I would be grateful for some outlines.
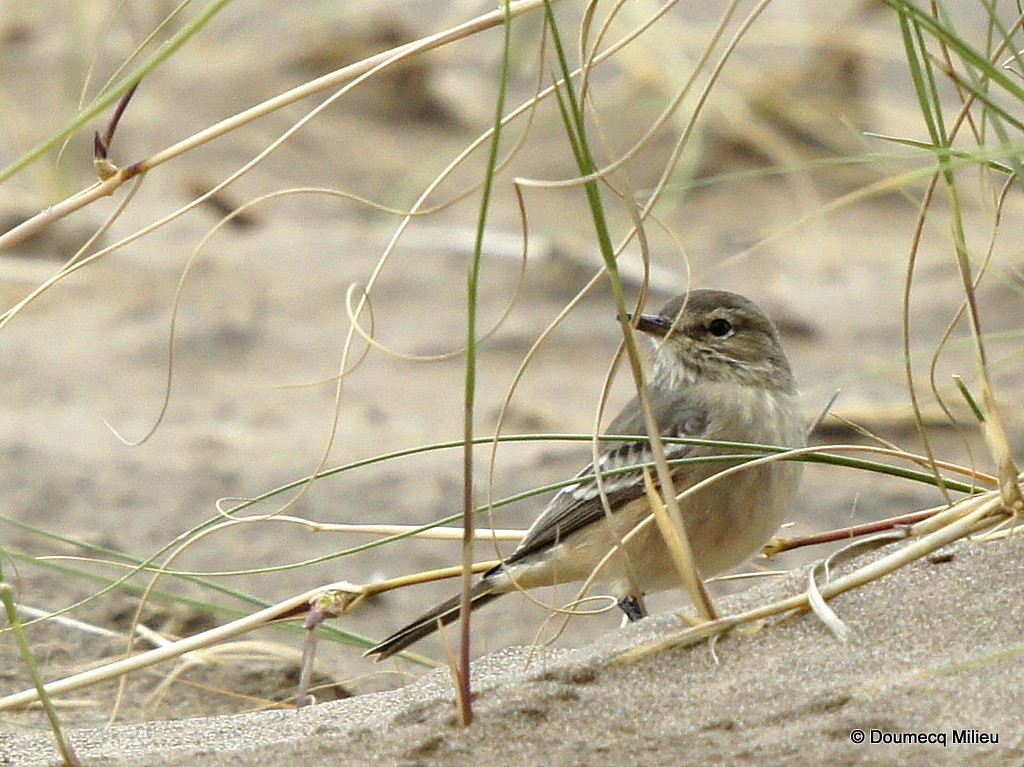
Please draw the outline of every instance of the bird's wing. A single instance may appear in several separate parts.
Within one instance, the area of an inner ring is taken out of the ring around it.
[[[594,466],[591,462],[577,476],[580,481],[562,488],[532,525],[523,539],[505,562],[511,564],[548,547],[605,516]],[[647,438],[634,441],[602,441],[597,463],[598,471],[602,473],[602,486],[612,510],[646,493],[642,469],[609,474],[625,467],[651,463],[654,459]],[[708,430],[708,417],[706,411],[690,402],[684,394],[676,397],[656,400],[652,404],[663,437],[703,438]],[[642,416],[634,399],[609,426],[608,434],[645,434]],[[664,444],[666,457],[670,460],[684,457],[694,449],[683,443]]]

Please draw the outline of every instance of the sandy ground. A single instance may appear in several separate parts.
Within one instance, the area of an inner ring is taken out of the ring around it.
[[[1024,685],[1020,685],[1019,596],[1024,585],[1024,539],[1018,536],[999,543],[952,545],[872,586],[834,600],[833,606],[852,633],[842,644],[814,616],[803,616],[750,634],[722,639],[711,653],[707,645],[666,651],[630,663],[619,662],[621,652],[680,629],[680,622],[671,614],[649,619],[576,651],[538,652],[529,648],[512,648],[484,658],[476,665],[476,722],[469,730],[458,727],[447,671],[441,669],[400,690],[318,705],[314,710],[251,714],[75,732],[74,743],[88,765],[328,765],[354,763],[370,765],[486,764],[747,765],[1010,765],[1024,761],[1024,731],[1017,713],[1024,702]],[[41,737],[15,739],[0,756],[25,767],[50,764],[55,755]],[[797,592],[804,586],[800,573],[784,582],[758,587],[725,603],[734,610]],[[921,737],[919,742],[898,741],[910,732]]]
[[[330,439],[351,284],[365,285],[398,219],[354,202],[312,194],[282,198],[253,207],[244,223],[215,233],[188,274],[176,334],[173,390],[166,416],[148,442],[133,448],[118,440],[107,425],[134,441],[149,431],[162,408],[175,289],[190,257],[224,212],[206,206],[80,271],[31,305],[0,333],[0,540],[10,552],[111,558],[86,545],[147,557],[213,515],[219,498],[252,497],[307,475],[319,464]],[[115,683],[73,695],[61,709],[69,728],[145,722],[141,737],[168,749],[164,755],[134,750],[141,763],[174,763],[178,749],[238,736],[250,745],[280,738],[281,761],[296,750],[320,748],[307,734],[324,722],[331,748],[384,761],[456,764],[489,747],[523,744],[524,757],[557,746],[564,762],[679,764],[680,754],[762,763],[766,754],[797,763],[831,749],[835,763],[929,763],[964,752],[854,749],[848,729],[976,727],[1003,736],[988,757],[1005,764],[1021,735],[1001,714],[1017,689],[1000,675],[1013,660],[988,663],[967,673],[909,678],[914,673],[1012,648],[1019,582],[1011,579],[1014,543],[960,549],[951,564],[922,564],[840,604],[857,637],[848,647],[832,642],[815,621],[803,619],[719,646],[723,664],[714,668],[705,649],[670,653],[630,669],[601,669],[589,684],[516,680],[522,656],[490,659],[481,674],[511,686],[480,699],[481,727],[466,735],[444,724],[451,708],[440,703],[414,707],[396,726],[397,708],[441,695],[441,680],[332,707],[211,720],[207,730],[166,721],[287,706],[294,695],[301,636],[282,629],[259,632],[260,645],[226,647],[200,664],[165,666],[132,676],[115,707]],[[653,305],[689,284],[732,289],[755,298],[778,321],[812,418],[838,388],[837,409],[911,451],[922,449],[908,416],[901,358],[900,299],[920,187],[861,198],[822,214],[824,203],[914,164],[882,158],[865,167],[718,182],[688,195],[677,194],[659,213],[675,240],[651,226],[652,260],[657,271]],[[695,140],[704,174],[740,171],[866,149],[850,124],[876,132],[920,136],[891,18],[883,15],[834,28],[862,46],[852,57],[821,61],[811,49],[834,23],[779,3],[734,67],[728,67]],[[335,105],[229,190],[228,207],[295,185],[328,186],[403,208],[489,121],[497,36],[433,55],[422,69]],[[117,163],[140,158],[325,70],[392,43],[396,23],[431,32],[450,19],[403,19],[382,24],[358,12],[314,18],[273,4],[232,5],[188,51],[146,79],[114,142]],[[582,194],[576,188],[528,192],[531,251],[524,283],[506,323],[481,350],[477,432],[490,434],[504,396],[529,347],[600,265]],[[458,437],[461,432],[462,360],[411,362],[374,351],[345,379],[337,429],[325,466]],[[373,297],[376,337],[392,350],[432,356],[460,348],[465,272],[476,202],[445,210],[416,223],[384,269]],[[532,360],[516,390],[505,432],[588,432],[618,340],[607,284],[583,300]],[[53,28],[44,2],[0,19],[3,92],[9,103],[4,164],[71,115],[84,68],[75,28]],[[288,512],[321,522],[428,522],[458,510],[461,458],[456,450],[400,460],[322,480],[302,495]],[[305,112],[294,105],[148,175],[126,216],[103,239],[107,245],[183,205],[259,152]],[[934,489],[865,473],[808,466],[790,533],[876,519],[941,502]],[[325,557],[366,542],[276,522],[234,526],[192,545],[173,564],[200,573],[249,570]],[[454,563],[454,544],[409,542],[270,573],[241,572],[214,581],[272,602],[342,578],[356,583]],[[655,39],[597,80],[607,113],[608,144],[620,149],[641,134],[679,82],[684,61]],[[46,677],[53,679],[120,655],[139,597],[119,590],[91,599],[70,617],[114,633],[100,636],[52,621],[28,629]],[[924,381],[932,351],[961,300],[941,216],[925,232],[912,298],[914,369]],[[5,309],[55,271],[112,209],[112,200],[83,211],[48,234],[0,256],[0,301]],[[58,166],[38,166],[0,187],[3,227],[72,193],[91,179],[91,141],[77,137]],[[981,285],[984,328],[992,334],[1019,328],[1022,199],[1008,196],[989,279]],[[153,598],[142,616],[147,626],[169,637],[193,634],[252,606],[208,587],[165,577],[157,584],[177,599]],[[518,275],[519,216],[508,184],[499,185],[484,262],[481,325],[491,327],[511,297]],[[381,668],[363,661],[350,645],[322,642],[318,664],[321,698],[393,689],[423,673],[423,667],[397,660]],[[585,461],[586,447],[540,443],[502,447],[494,472],[494,498],[565,478]],[[81,574],[62,573],[17,558],[4,563],[22,604],[47,611],[90,597],[101,587]],[[474,635],[479,654],[528,643],[542,630],[546,612],[514,596],[479,614]],[[382,637],[452,590],[443,584],[389,593],[336,626],[366,637]],[[538,114],[525,149],[505,175],[563,178],[573,172],[552,105]],[[106,77],[154,21],[140,12],[103,34],[104,9],[83,4],[82,24],[103,41],[97,70]],[[996,387],[1004,403],[1021,401],[1019,340],[992,338]],[[990,464],[969,417],[963,433],[936,426],[935,452],[946,460]],[[2,714],[0,737],[47,743],[43,719],[36,710]],[[631,165],[633,189],[654,184],[672,141],[660,138]],[[0,692],[23,690],[28,680],[9,634],[0,635]],[[572,621],[558,648],[588,646],[619,619],[611,614]],[[937,367],[943,394],[954,400],[949,373],[963,374],[973,386],[971,354],[957,339]],[[988,247],[991,205],[965,196],[974,253]],[[605,711],[594,731],[580,731],[590,750],[572,756],[565,734],[581,711]],[[665,32],[691,53],[707,21],[674,16]],[[800,105],[800,131],[770,123],[758,103]],[[543,501],[516,504],[494,521],[502,527],[526,526]],[[664,711],[651,748],[638,746],[637,721],[648,710]],[[1024,448],[1020,408],[1007,407],[1007,425],[1017,454]],[[859,440],[832,423],[816,443]],[[618,375],[608,409],[629,397],[627,375]],[[74,563],[109,580],[120,566]],[[591,668],[592,648],[558,661]],[[772,566],[795,567],[821,550],[785,557]],[[530,71],[518,73],[514,97],[529,93]],[[489,467],[485,450],[478,455],[482,499]],[[444,197],[479,177],[468,171],[448,187]],[[671,593],[651,602],[661,612],[680,603]],[[622,258],[628,276],[638,273],[635,249]],[[432,658],[444,657],[436,640],[417,648]],[[613,208],[613,227],[624,232],[629,217]],[[779,723],[784,712],[799,712],[794,731]],[[332,723],[367,712],[364,726]],[[295,492],[258,508],[270,512]]]

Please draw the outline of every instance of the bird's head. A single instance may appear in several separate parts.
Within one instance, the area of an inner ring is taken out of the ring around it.
[[[672,387],[702,381],[735,381],[746,384],[790,391],[796,389],[793,375],[774,326],[768,317],[749,299],[734,293],[718,290],[693,290],[668,301],[657,314],[641,314],[633,317],[635,327],[655,339],[658,346],[652,385]]]

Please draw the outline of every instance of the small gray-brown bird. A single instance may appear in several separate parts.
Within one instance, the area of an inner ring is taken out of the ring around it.
[[[642,314],[634,320],[636,328],[656,339],[657,351],[648,388],[650,402],[662,436],[798,447],[804,445],[805,428],[792,371],[771,320],[751,301],[734,293],[715,290],[695,290],[670,300],[657,315]],[[579,473],[579,482],[560,489],[512,553],[503,563],[485,573],[472,592],[473,610],[513,590],[585,580],[613,546],[651,513],[642,469],[609,475],[604,473],[653,461],[647,437],[632,441],[601,441],[596,470],[592,463]],[[801,471],[799,462],[772,462],[732,474],[680,500],[680,509],[700,576],[708,578],[739,565],[760,549],[776,530],[794,501]],[[624,556],[614,556],[599,574],[631,621],[642,617],[642,594],[680,585],[679,577],[656,525],[648,525],[624,546]],[[460,597],[453,597],[367,651],[380,660],[402,650],[460,616]],[[720,461],[673,465],[674,493],[679,493],[734,464]],[[644,435],[647,429],[636,397],[623,408],[606,432],[613,435]],[[664,445],[667,460],[738,452],[724,448],[670,443]],[[594,473],[601,473],[611,516],[605,513]]]

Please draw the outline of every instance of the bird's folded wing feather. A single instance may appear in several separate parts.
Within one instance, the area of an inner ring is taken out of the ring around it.
[[[580,481],[562,488],[532,525],[523,539],[505,562],[511,564],[548,547],[603,517],[605,512],[601,499],[602,488],[612,510],[643,495],[645,491],[642,468],[616,473],[619,469],[653,463],[653,455],[647,438],[634,441],[606,441],[601,443],[596,472],[593,463],[586,466],[577,476]],[[706,411],[688,402],[684,393],[673,398],[652,403],[663,437],[704,438],[708,431],[709,421]],[[645,434],[643,419],[634,399],[610,425],[608,434]],[[693,450],[692,446],[678,443],[664,444],[666,460],[685,458]],[[601,473],[601,483],[594,477],[595,473]]]

